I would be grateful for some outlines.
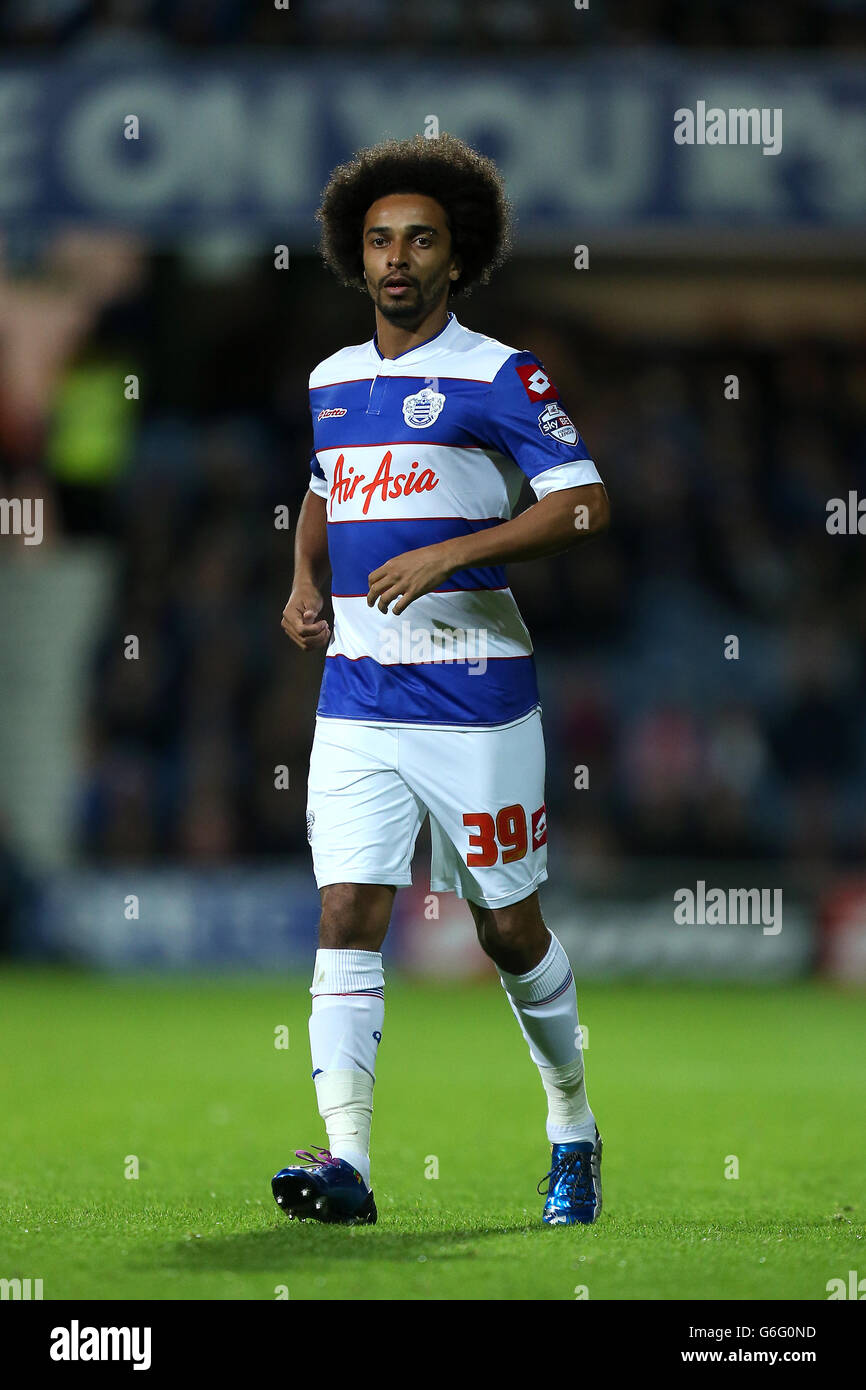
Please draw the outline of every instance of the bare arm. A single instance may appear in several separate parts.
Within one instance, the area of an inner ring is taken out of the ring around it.
[[[324,602],[324,590],[330,575],[327,535],[326,500],[309,489],[304,499],[296,528],[295,544],[293,589],[282,615],[282,628],[296,645],[304,651],[327,646],[330,639],[330,628],[326,620],[319,618]]]
[[[603,484],[597,483],[550,493],[512,520],[497,526],[440,543],[450,551],[451,572],[466,568],[529,560],[561,552],[602,532],[609,524],[610,512],[607,494]]]
[[[595,483],[551,493],[515,518],[500,525],[398,555],[371,573],[368,606],[378,605],[380,611],[387,612],[389,602],[401,596],[392,609],[394,616],[403,611],[412,600],[435,589],[455,572],[467,568],[529,560],[558,553],[590,539],[606,529],[610,518],[608,497],[603,484]]]

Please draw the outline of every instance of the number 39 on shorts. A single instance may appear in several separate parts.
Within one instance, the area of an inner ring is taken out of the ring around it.
[[[473,831],[468,838],[467,867],[489,867],[500,861],[505,865],[522,859],[530,848],[526,813],[521,805],[516,803],[501,808],[495,815],[486,812],[462,814],[463,825]],[[531,850],[536,850],[547,842],[546,808],[544,804],[530,815]]]

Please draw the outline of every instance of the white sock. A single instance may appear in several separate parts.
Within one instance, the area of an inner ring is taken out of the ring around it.
[[[538,1068],[548,1099],[547,1137],[551,1144],[595,1139],[595,1120],[587,1100],[584,1081],[584,1068],[574,980],[567,955],[552,932],[548,952],[539,964],[524,975],[513,975],[500,969],[499,974],[510,1004],[529,1047],[530,1055]]]
[[[318,1109],[327,1130],[331,1154],[348,1162],[359,1172],[367,1187],[370,1188],[370,1161],[369,1152],[374,1080],[368,1073],[353,1070],[319,1072],[315,1079]]]
[[[352,1164],[370,1187],[370,1164],[369,1151],[376,1055],[384,1020],[384,980],[381,952],[321,949],[316,954],[313,982],[310,990],[313,1000],[309,1025],[312,1065],[319,1112],[326,1126],[331,1154]]]
[[[595,1120],[587,1101],[585,1089],[583,1056],[581,1051],[576,1060],[558,1068],[538,1067],[548,1100],[547,1137],[551,1143],[567,1143],[584,1140],[595,1141]]]

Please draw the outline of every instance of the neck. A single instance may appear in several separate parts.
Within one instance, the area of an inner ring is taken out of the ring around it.
[[[430,339],[446,325],[449,312],[447,298],[414,326],[410,327],[396,324],[384,317],[377,307],[376,312],[376,334],[378,347],[383,357],[391,359]]]

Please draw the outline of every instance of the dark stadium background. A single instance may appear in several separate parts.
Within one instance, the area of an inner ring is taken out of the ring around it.
[[[536,644],[548,745],[549,911],[589,969],[794,977],[818,968],[863,978],[866,727],[863,698],[866,585],[861,536],[828,536],[826,502],[866,486],[866,280],[862,246],[863,166],[851,159],[851,184],[820,207],[820,147],[795,146],[799,121],[786,141],[788,201],[762,212],[617,208],[582,225],[519,205],[515,257],[491,285],[454,304],[463,323],[540,354],[588,443],[612,497],[611,533],[584,551],[509,569],[511,582]],[[44,498],[46,537],[38,548],[4,536],[0,690],[2,923],[9,952],[97,964],[298,965],[309,959],[316,900],[304,834],[304,784],[321,658],[301,658],[279,629],[290,587],[292,532],[273,527],[275,506],[296,517],[308,476],[307,372],[326,354],[373,331],[370,304],[336,284],[317,260],[312,218],[283,238],[273,217],[220,220],[205,203],[158,209],[140,223],[52,206],[52,152],[69,134],[60,128],[22,161],[48,188],[41,202],[5,195],[0,356],[0,475],[6,495]],[[80,83],[114,64],[200,76],[212,65],[254,72],[301,58],[308,83],[327,103],[333,57],[356,77],[383,59],[410,75],[442,61],[484,79],[521,60],[555,76],[561,63],[629,62],[623,89],[641,93],[643,63],[676,59],[689,95],[715,67],[780,83],[790,116],[803,63],[855,140],[866,20],[860,3],[594,4],[582,15],[562,4],[296,5],[289,12],[233,1],[8,5],[0,22],[11,115],[17,78]],[[694,882],[785,888],[787,931],[776,937],[673,927],[670,894]],[[392,949],[421,968],[475,968],[466,908],[443,900],[444,923],[423,920],[427,834],[422,834],[413,893],[402,894]],[[357,129],[390,134],[388,90],[372,84]],[[129,922],[115,904],[148,885],[149,921]],[[483,120],[477,143],[508,165],[508,147]],[[574,270],[572,246],[590,245],[590,270]],[[285,238],[291,269],[274,270],[273,246]],[[129,402],[117,386],[137,373],[141,400]],[[569,167],[551,159],[550,189],[569,180]],[[330,132],[331,163],[354,145]],[[723,659],[727,635],[740,637],[739,660]],[[124,658],[126,635],[139,636],[139,660]],[[724,379],[738,375],[739,400],[725,400]],[[591,785],[575,790],[574,768],[586,764]],[[273,786],[279,765],[289,767],[289,789]]]

